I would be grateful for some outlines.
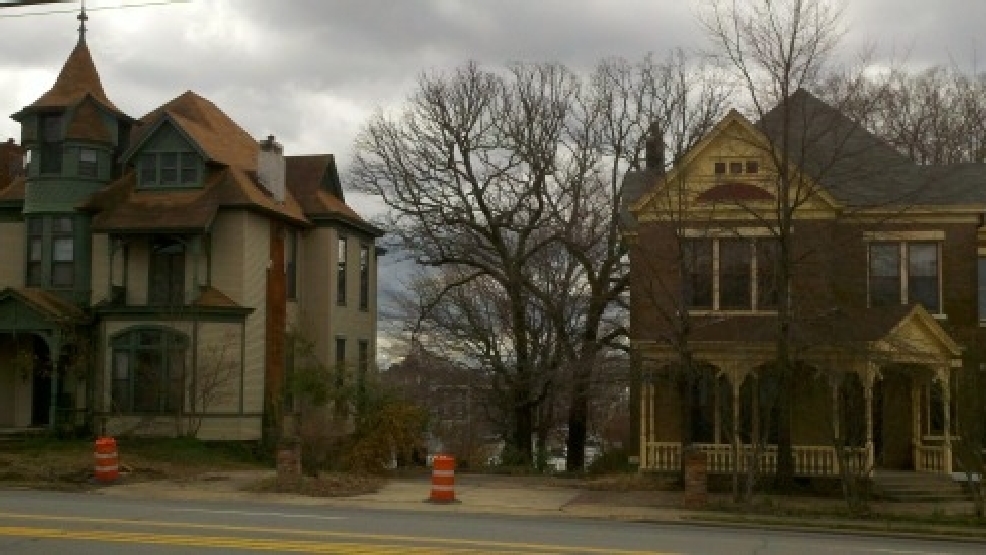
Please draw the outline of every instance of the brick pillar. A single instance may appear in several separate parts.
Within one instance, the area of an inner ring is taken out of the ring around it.
[[[704,507],[707,502],[707,459],[705,453],[696,449],[690,448],[683,453],[684,475],[684,494],[682,504],[685,509],[695,509]]]
[[[283,488],[295,488],[300,485],[302,477],[302,453],[300,441],[296,438],[283,438],[278,444],[276,455],[276,468],[278,485]]]

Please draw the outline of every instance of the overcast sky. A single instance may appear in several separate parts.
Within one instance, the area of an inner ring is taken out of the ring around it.
[[[206,0],[121,9],[99,9],[127,4],[150,3],[144,0],[89,0],[88,41],[108,95],[123,110],[136,118],[189,89],[209,98],[254,136],[278,135],[288,154],[335,152],[345,168],[357,130],[374,109],[398,106],[422,71],[454,67],[470,59],[497,65],[512,61],[557,61],[576,69],[589,67],[600,58],[615,55],[637,60],[650,51],[661,54],[675,47],[695,48],[704,45],[694,16],[701,0]],[[986,0],[857,0],[847,3],[846,53],[872,42],[884,53],[910,51],[909,62],[919,66],[956,60],[968,65],[983,49]],[[76,8],[77,4],[0,9],[0,113],[11,114],[35,100],[51,86],[58,71],[77,39],[76,13],[15,17],[23,14]],[[0,140],[19,135],[15,121],[0,116]]]

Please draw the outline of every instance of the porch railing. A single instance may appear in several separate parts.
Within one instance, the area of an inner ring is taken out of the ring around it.
[[[840,473],[835,449],[829,446],[793,446],[793,454],[796,476],[834,476]],[[665,471],[674,471],[679,469],[681,464],[681,444],[676,442],[650,442],[645,445],[644,456],[641,466],[642,470]],[[695,444],[694,447],[705,453],[707,458],[707,472],[717,474],[724,474],[733,472],[734,447],[729,444]],[[769,473],[776,471],[777,461],[777,445],[767,445],[759,453],[758,467],[760,472]],[[859,447],[852,447],[847,449],[849,468],[856,472],[864,468],[866,463],[866,449]],[[739,468],[741,472],[748,470],[755,448],[747,443],[739,447]]]
[[[942,473],[945,465],[944,462],[945,459],[943,446],[920,445],[915,447],[916,456],[915,459],[915,470],[925,472],[929,472]]]

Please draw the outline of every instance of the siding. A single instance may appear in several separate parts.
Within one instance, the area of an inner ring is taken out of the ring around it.
[[[249,412],[262,412],[264,397],[264,378],[266,311],[265,303],[267,266],[269,261],[269,222],[263,217],[251,214],[245,214],[243,232],[240,237],[244,245],[243,264],[240,271],[243,279],[243,304],[255,309],[249,316],[246,323],[246,377],[244,385],[244,411]]]
[[[11,286],[20,286],[24,284],[25,243],[26,239],[24,226],[23,222],[0,222],[0,250],[3,254],[4,262],[0,266],[0,288]]]

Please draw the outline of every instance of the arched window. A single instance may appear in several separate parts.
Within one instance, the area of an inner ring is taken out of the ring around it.
[[[112,364],[112,406],[116,412],[165,413],[179,409],[182,397],[182,383],[184,379],[188,341],[185,335],[167,328],[149,327],[128,330],[114,337],[111,343],[113,355]]]

